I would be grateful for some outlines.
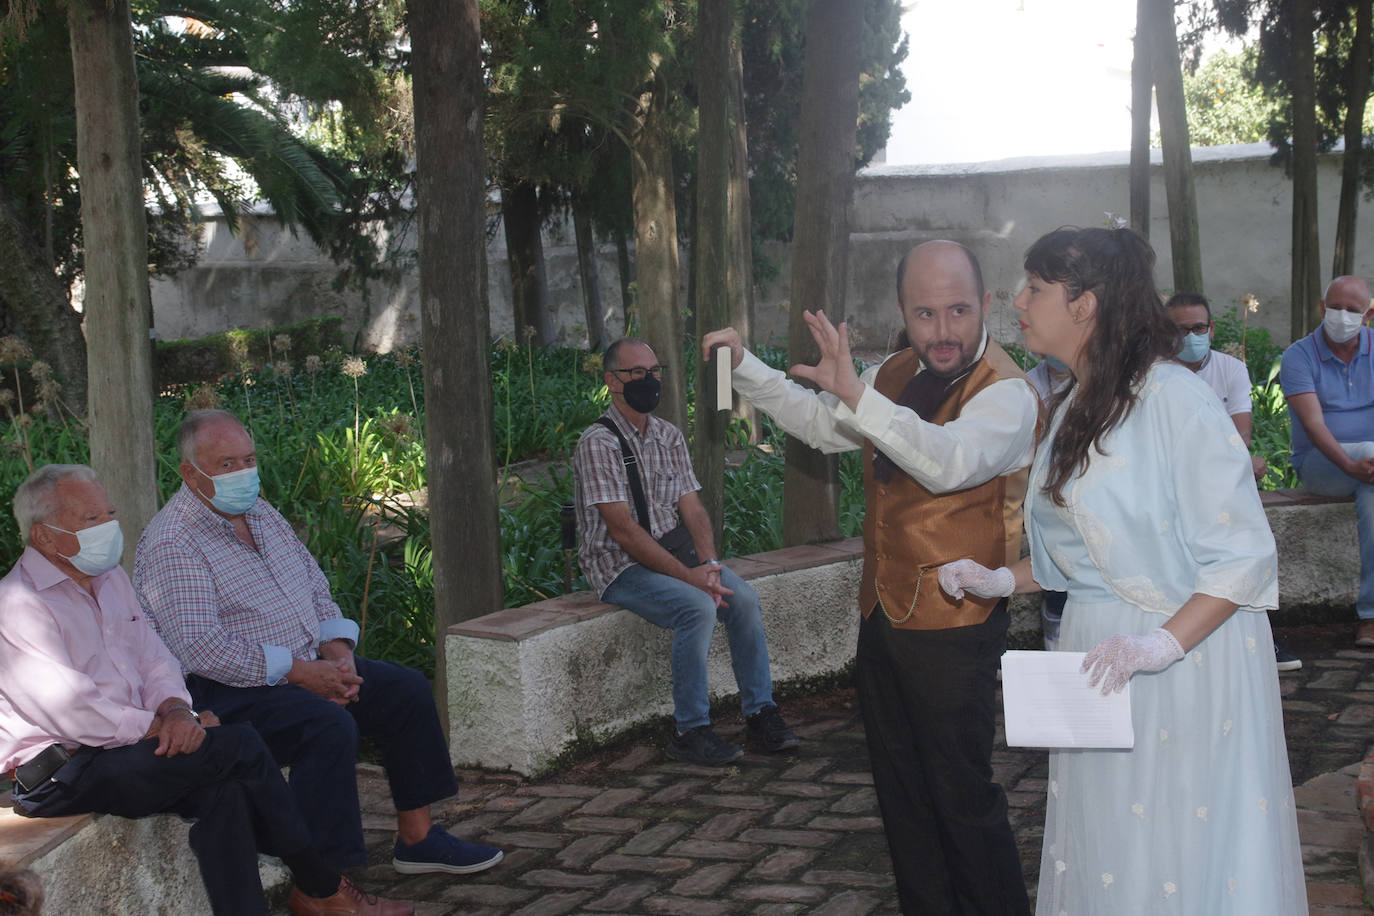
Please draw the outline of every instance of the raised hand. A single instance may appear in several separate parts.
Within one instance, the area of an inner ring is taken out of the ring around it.
[[[789,370],[793,376],[811,381],[824,390],[837,396],[852,410],[856,408],[865,388],[854,368],[848,340],[847,324],[843,322],[836,328],[821,309],[816,312],[804,311],[803,317],[821,353],[820,361],[815,366],[795,365]]]
[[[728,327],[705,334],[702,339],[702,355],[704,360],[710,362],[714,348],[721,345],[728,346],[731,354],[731,370],[738,368],[743,358],[744,348],[739,334],[733,327]]]

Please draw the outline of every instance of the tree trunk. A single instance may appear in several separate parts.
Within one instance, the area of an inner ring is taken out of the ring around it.
[[[730,126],[732,0],[699,0],[696,37],[698,106],[696,201],[696,224],[693,231],[696,276],[695,299],[698,335],[728,325],[736,292],[730,285],[731,252],[729,199],[731,188],[732,133]],[[725,438],[729,411],[717,411],[716,361],[704,362],[698,346],[696,356],[696,402],[693,447],[695,472],[702,487],[701,496],[713,523],[717,545],[721,545]]]
[[[417,168],[416,200],[419,232],[419,270],[426,405],[426,449],[436,602],[437,692],[441,716],[448,729],[445,633],[451,625],[504,607],[492,426],[493,412],[489,368],[490,327],[485,292],[484,202],[481,53],[478,0],[408,0],[408,24],[411,37]]]
[[[683,361],[684,328],[679,295],[679,262],[670,135],[664,122],[667,88],[661,73],[653,78],[654,87],[640,98],[640,123],[631,149],[635,235],[635,269],[638,313],[641,335],[655,350],[659,363],[665,367],[660,416],[687,432],[685,368]]]
[[[629,335],[631,328],[638,325],[638,317],[635,302],[635,292],[634,269],[630,255],[629,239],[624,231],[618,228],[614,232],[614,242],[616,247],[618,275],[621,297],[622,325],[622,336]]]
[[[587,331],[588,346],[592,351],[602,350],[608,343],[606,329],[606,317],[599,286],[599,269],[591,216],[582,192],[573,192],[572,197],[572,213],[577,247],[579,272]]]
[[[119,510],[126,538],[125,565],[129,568],[140,534],[159,506],[154,457],[158,452],[153,423],[152,314],[148,276],[147,237],[142,180],[138,96],[128,0],[71,0],[69,6],[83,231],[91,463]]]
[[[1153,83],[1150,46],[1149,7],[1152,0],[1137,0],[1137,24],[1134,39],[1131,72],[1131,136],[1129,178],[1130,223],[1133,229],[1148,241],[1150,236],[1150,132]]]
[[[847,0],[810,0],[807,16],[801,116],[798,137],[797,189],[792,252],[791,309],[789,328],[789,362],[815,364],[820,354],[802,318],[802,311],[823,309],[836,321],[844,316],[848,239],[848,214],[855,163],[861,19]],[[787,546],[839,538],[838,516],[839,482],[837,461],[789,437],[786,444],[783,507],[783,541]]]
[[[1371,79],[1371,5],[1371,0],[1359,0],[1356,4],[1355,31],[1349,66],[1349,82],[1345,96],[1347,105],[1344,134],[1344,150],[1332,273],[1333,277],[1351,274],[1354,270],[1359,179],[1364,140],[1362,126]]]
[[[509,269],[511,277],[514,324],[517,341],[522,344],[530,340],[542,345],[551,344],[554,338],[542,244],[540,211],[536,186],[520,181],[511,188],[503,188],[501,195],[503,221],[505,228]]]
[[[0,297],[18,322],[36,357],[49,362],[63,387],[63,401],[73,411],[84,416],[86,411],[87,387],[86,345],[78,313],[72,308],[66,291],[28,227],[23,225],[8,196],[0,191]]]
[[[733,29],[731,40],[730,85],[730,128],[731,142],[728,211],[730,254],[727,269],[727,287],[731,291],[729,323],[739,332],[746,347],[753,347],[754,297],[752,234],[746,111],[744,104],[742,66],[742,44],[738,29]],[[762,439],[757,410],[746,399],[737,399],[735,416],[745,420],[749,428],[749,442],[756,444]]]
[[[1317,200],[1317,141],[1315,101],[1314,24],[1312,0],[1293,0],[1291,7],[1294,70],[1291,89],[1293,153],[1292,158],[1293,193],[1292,230],[1291,319],[1290,328],[1291,338],[1295,340],[1309,332],[1314,325],[1313,315],[1321,294]]]
[[[1174,288],[1176,292],[1204,293],[1196,196],[1193,177],[1187,116],[1172,0],[1153,0],[1151,7],[1149,45],[1153,53],[1151,70],[1155,78],[1163,153],[1169,222]]]

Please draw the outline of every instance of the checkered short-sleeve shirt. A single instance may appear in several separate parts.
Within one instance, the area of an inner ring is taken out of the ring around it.
[[[636,513],[619,443],[614,435],[600,424],[593,424],[580,437],[574,456],[580,564],[590,586],[599,596],[624,569],[636,562],[612,537],[597,507],[601,503],[624,502]],[[659,538],[679,523],[677,503],[684,494],[701,489],[692,468],[683,432],[666,421],[650,415],[642,437],[613,405],[603,416],[610,417],[635,452],[654,537]]]

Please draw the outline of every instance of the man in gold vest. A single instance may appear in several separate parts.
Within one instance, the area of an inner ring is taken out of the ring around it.
[[[844,323],[835,328],[822,312],[804,315],[823,356],[815,367],[794,366],[791,374],[819,385],[821,393],[808,390],[743,350],[738,333],[729,328],[705,335],[704,350],[724,343],[731,348],[734,388],[791,434],[826,453],[863,448],[866,509],[856,673],[874,779],[904,913],[1028,914],[1025,884],[1003,790],[992,778],[996,677],[1009,623],[1006,602],[968,596],[956,603],[940,590],[934,569],[946,561],[966,557],[1013,561],[1020,557],[1021,507],[1040,409],[1037,396],[1016,365],[988,335],[984,325],[989,300],[974,253],[954,241],[931,241],[906,254],[897,271],[898,305],[909,344],[860,377],[854,371]]]

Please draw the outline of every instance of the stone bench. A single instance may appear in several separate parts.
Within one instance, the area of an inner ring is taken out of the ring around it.
[[[173,815],[159,815],[136,820],[106,815],[83,815],[55,818],[28,818],[13,811],[9,791],[0,794],[0,860],[31,868],[41,877],[45,895],[45,913],[78,913],[161,914],[165,916],[201,916],[211,911],[197,865],[188,843],[189,822]],[[269,901],[283,906],[291,884],[289,872],[274,858],[260,857],[260,873]]]
[[[455,764],[536,774],[554,768],[563,755],[604,743],[633,728],[672,713],[668,632],[584,592],[499,611],[452,627],[446,634],[450,747]],[[858,538],[791,548],[726,561],[760,593],[775,684],[800,684],[840,673],[853,663],[859,618],[855,612],[861,568],[861,542]],[[1276,625],[1351,619],[1358,586],[1359,561],[1353,500],[1322,498],[1297,489],[1262,493],[1262,500],[1279,548],[1280,609],[1270,615]],[[1014,596],[1009,643],[1026,649],[1040,645],[1039,594]],[[708,665],[709,687],[713,701],[736,694],[723,628],[717,628]]]

